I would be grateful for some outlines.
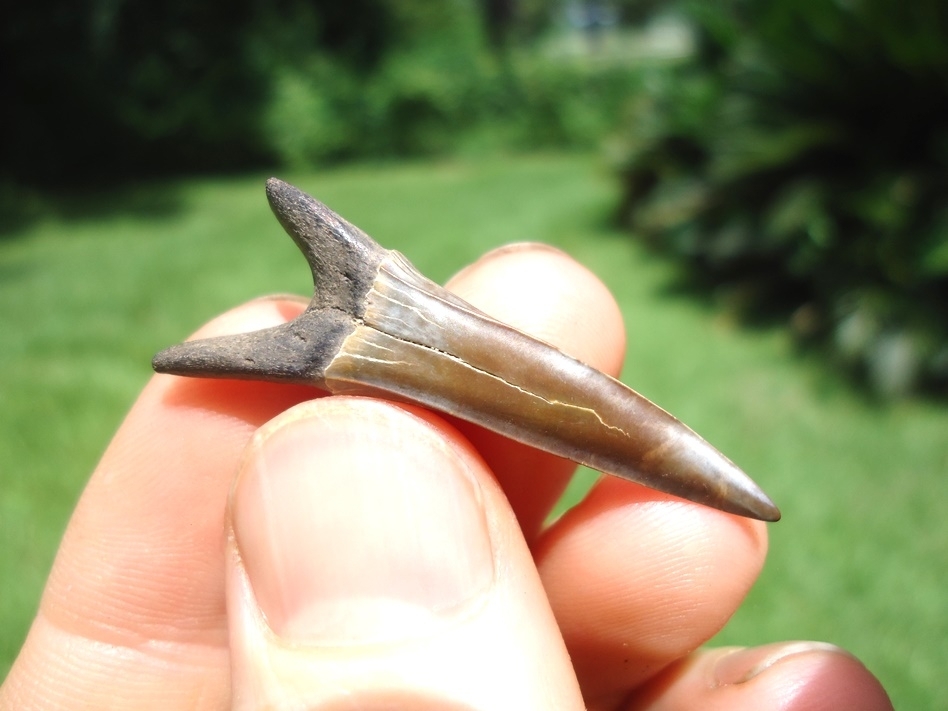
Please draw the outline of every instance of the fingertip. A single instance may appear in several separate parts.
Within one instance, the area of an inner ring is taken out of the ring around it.
[[[760,572],[766,554],[767,538],[765,525],[703,507],[609,477],[603,477],[585,499],[545,532],[536,549],[539,570],[585,691],[594,695],[617,693],[634,686],[702,644],[718,632],[738,608]]]
[[[636,701],[628,707],[632,711],[663,711],[698,708],[714,711],[753,711],[764,708],[786,711],[892,711],[892,703],[879,681],[856,657],[834,645],[818,642],[783,642],[752,648],[727,648],[700,651],[665,671],[636,693]]]

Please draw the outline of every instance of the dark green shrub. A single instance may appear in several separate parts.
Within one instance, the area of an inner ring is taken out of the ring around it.
[[[480,27],[472,1],[356,0],[345,3],[322,0],[279,0],[275,2],[158,0],[150,3],[117,3],[110,0],[48,0],[44,3],[16,3],[0,27],[0,83],[8,99],[0,116],[0,178],[37,184],[71,184],[169,172],[236,169],[278,162],[302,163],[345,155],[364,144],[367,128],[365,87],[371,87],[391,57],[434,38],[465,52]]]
[[[282,165],[300,167],[359,157],[433,155],[458,150],[595,146],[614,122],[634,84],[628,67],[550,58],[524,38],[536,36],[553,15],[545,3],[532,0],[521,7],[528,18],[504,47],[491,46],[486,36],[484,5],[474,0],[278,0],[274,2],[156,0],[150,3],[117,3],[110,0],[49,0],[41,4],[18,3],[0,26],[0,83],[10,98],[0,115],[0,185],[68,186],[171,173],[230,170]]]
[[[327,54],[323,48],[315,46],[281,56],[268,71],[271,78],[271,94],[265,109],[268,142],[280,163],[312,165],[342,158],[369,156],[417,156],[444,152],[455,146],[459,135],[484,118],[481,97],[492,76],[488,53],[473,3],[406,3],[380,2],[387,10],[390,35],[384,52],[368,67]]]
[[[842,3],[819,0],[748,0],[727,5],[693,6],[689,16],[701,35],[701,50],[690,63],[646,77],[644,92],[631,104],[620,167],[624,188],[623,216],[635,231],[688,261],[708,282],[725,288],[743,307],[787,308],[796,332],[828,342],[839,359],[867,375],[877,391],[896,396],[924,383],[941,387],[948,381],[948,5],[940,0],[864,0]]]

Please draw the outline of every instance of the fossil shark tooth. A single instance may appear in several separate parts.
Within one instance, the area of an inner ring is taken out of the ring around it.
[[[526,444],[652,488],[725,511],[767,521],[779,520],[779,511],[762,490],[734,464],[677,419],[625,385],[550,346],[490,317],[423,276],[398,252],[385,249],[322,204],[285,182],[270,178],[266,192],[275,215],[305,255],[313,273],[316,291],[307,309],[291,322],[261,331],[187,342],[162,350],[152,361],[155,371],[189,376],[254,379],[308,384],[336,393],[378,395],[421,404],[475,423]]]

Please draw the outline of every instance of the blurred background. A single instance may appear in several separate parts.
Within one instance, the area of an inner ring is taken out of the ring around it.
[[[357,0],[235,0],[124,2],[117,0],[38,0],[9,8],[0,27],[0,580],[0,674],[5,674],[26,633],[62,531],[89,472],[149,373],[150,355],[235,303],[268,292],[310,292],[308,269],[265,205],[263,179],[274,172],[307,190],[440,281],[489,248],[514,240],[542,240],[562,247],[602,277],[620,301],[631,337],[624,380],[686,421],[751,473],[781,506],[785,519],[771,528],[771,557],[757,588],[715,642],[747,645],[787,638],[825,639],[852,649],[882,679],[898,708],[948,708],[948,690],[940,680],[948,663],[948,375],[948,4],[941,0]],[[595,475],[582,471],[562,504],[577,500]]]

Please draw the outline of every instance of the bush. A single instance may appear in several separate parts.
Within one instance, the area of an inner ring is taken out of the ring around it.
[[[715,6],[689,6],[689,17],[701,36],[700,50],[687,65],[651,73],[632,105],[623,138],[619,170],[624,185],[623,218],[637,232],[688,262],[707,282],[726,289],[742,307],[786,308],[796,333],[829,345],[836,358],[869,378],[877,392],[899,396],[919,386],[943,388],[948,380],[948,6],[939,0],[863,0],[846,4],[815,0],[748,0]]]
[[[350,152],[360,133],[359,127],[346,120],[350,113],[348,108],[358,106],[359,102],[357,79],[343,67],[316,56],[299,68],[287,65],[276,68],[271,75],[270,97],[264,109],[263,125],[266,145],[279,164],[293,168],[301,168],[344,157]]]
[[[342,158],[390,156],[424,156],[474,149],[596,148],[615,127],[627,100],[637,89],[637,72],[625,65],[581,61],[574,58],[550,58],[538,45],[494,53],[479,35],[472,40],[461,28],[446,27],[415,43],[392,48],[370,72],[355,73],[314,51],[307,61],[278,66],[267,112],[268,142],[281,163],[312,165]]]
[[[623,99],[631,89],[629,69],[548,58],[535,46],[489,45],[481,5],[473,0],[357,0],[344,4],[322,0],[278,0],[274,3],[162,0],[147,4],[117,4],[108,0],[49,0],[45,7],[20,3],[0,29],[0,81],[14,98],[1,117],[0,184],[71,185],[167,173],[232,170],[269,165],[310,166],[352,157],[429,155],[461,149],[593,146],[614,123]],[[531,9],[531,32],[539,32],[542,2]]]

